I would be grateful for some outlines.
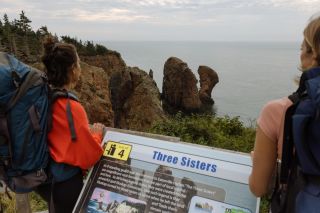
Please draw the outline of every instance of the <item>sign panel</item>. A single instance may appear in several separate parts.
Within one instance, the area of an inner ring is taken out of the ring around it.
[[[94,213],[110,212],[115,213],[121,212],[132,213],[159,213],[163,212],[171,213],[257,213],[259,208],[259,200],[251,194],[248,185],[248,178],[251,171],[251,160],[249,155],[185,143],[175,142],[130,134],[116,131],[108,131],[104,139],[104,152],[103,156],[90,173],[75,208],[73,212]]]

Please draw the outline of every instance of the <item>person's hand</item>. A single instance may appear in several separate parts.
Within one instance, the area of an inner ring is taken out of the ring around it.
[[[90,130],[92,134],[100,134],[102,138],[103,136],[103,135],[105,127],[103,124],[99,123],[94,123],[94,124],[90,126]]]

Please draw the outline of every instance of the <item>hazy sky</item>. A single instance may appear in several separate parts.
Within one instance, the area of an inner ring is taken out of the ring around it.
[[[32,21],[33,30],[45,24],[50,31],[62,35],[72,35],[84,40],[104,41],[109,40],[180,40],[213,41],[298,41],[302,39],[302,31],[311,15],[320,11],[320,0],[63,0],[0,0],[0,17],[6,12],[11,20],[17,18],[22,9]]]

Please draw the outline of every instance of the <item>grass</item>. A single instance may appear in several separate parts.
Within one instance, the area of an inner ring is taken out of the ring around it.
[[[15,198],[15,194],[11,192],[9,192],[9,193],[12,198],[10,199],[8,195],[3,193],[0,193],[0,201],[1,207],[4,213],[15,213],[16,211],[16,205]],[[30,204],[32,212],[43,211],[47,209],[47,205],[45,201],[43,201],[41,197],[37,194],[33,192],[32,191],[29,195],[30,200]]]

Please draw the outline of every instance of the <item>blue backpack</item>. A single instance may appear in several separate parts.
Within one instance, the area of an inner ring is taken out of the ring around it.
[[[272,198],[271,207],[272,213],[316,213],[320,212],[320,67],[308,70],[302,74],[299,87],[297,91],[289,97],[293,103],[287,110],[285,115],[284,136],[280,175],[277,178],[276,186]]]
[[[48,92],[49,90],[45,73],[30,67],[24,64],[12,56],[0,51],[0,180],[4,181],[9,188],[15,192],[29,192],[48,178],[45,169],[48,163],[49,157],[47,142],[47,130],[48,126],[47,117],[49,105]]]

